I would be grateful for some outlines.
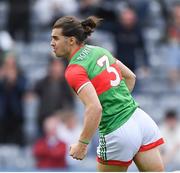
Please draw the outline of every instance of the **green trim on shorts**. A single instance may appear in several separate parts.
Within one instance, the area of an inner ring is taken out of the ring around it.
[[[100,147],[100,156],[103,160],[107,160],[107,153],[106,155],[107,150],[106,145],[106,141],[104,135],[100,135],[100,145],[99,143]]]

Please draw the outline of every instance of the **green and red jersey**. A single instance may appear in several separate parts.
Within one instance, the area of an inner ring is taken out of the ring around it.
[[[65,77],[69,84],[74,90],[78,94],[82,88],[86,86],[88,83],[92,83],[95,89],[103,109],[101,121],[99,126],[99,130],[100,134],[107,134],[115,130],[125,123],[131,116],[135,110],[139,106],[134,100],[131,95],[127,87],[124,79],[121,74],[121,70],[116,62],[117,60],[112,56],[110,52],[103,48],[89,45],[84,45],[86,46],[80,48],[73,56],[70,61],[65,73]]]

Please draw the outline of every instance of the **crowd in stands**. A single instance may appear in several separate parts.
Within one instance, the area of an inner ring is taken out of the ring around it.
[[[115,57],[121,61],[133,71],[137,76],[136,86],[132,94],[140,104],[152,117],[157,122],[161,129],[166,142],[165,146],[161,149],[167,172],[180,169],[180,158],[178,152],[180,148],[179,118],[180,110],[180,0],[70,0],[0,0],[0,170],[48,170],[83,171],[96,171],[95,160],[98,134],[95,135],[89,147],[90,149],[87,157],[83,162],[88,164],[82,168],[82,162],[72,160],[68,154],[70,144],[76,142],[81,129],[83,116],[83,106],[67,84],[64,77],[64,71],[67,65],[67,61],[63,59],[57,59],[52,55],[50,45],[52,23],[58,18],[65,15],[73,15],[83,19],[91,15],[95,15],[103,19],[102,23],[86,42],[91,44],[104,47],[111,51]],[[133,166],[130,170],[136,170]]]

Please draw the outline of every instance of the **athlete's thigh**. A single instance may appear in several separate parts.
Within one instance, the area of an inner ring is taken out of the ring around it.
[[[127,167],[125,166],[121,166],[117,165],[119,166],[113,165],[108,165],[102,164],[98,162],[97,165],[97,170],[100,172],[126,172],[128,168],[128,165]]]
[[[135,156],[134,159],[133,159],[137,167],[138,167],[139,171],[154,172],[154,171],[157,172],[164,171],[164,167],[160,154],[158,147],[154,148],[153,149],[142,152],[138,152]]]

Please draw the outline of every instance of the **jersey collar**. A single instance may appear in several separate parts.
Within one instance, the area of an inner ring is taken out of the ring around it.
[[[70,56],[70,60],[81,48],[85,45],[81,45],[75,49]]]

